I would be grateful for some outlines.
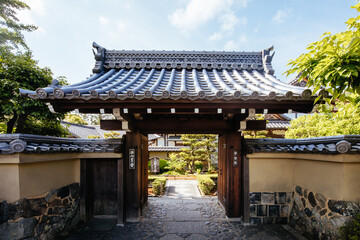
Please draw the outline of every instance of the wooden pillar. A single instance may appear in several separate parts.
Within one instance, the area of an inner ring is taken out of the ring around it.
[[[228,133],[219,137],[219,185],[218,189],[219,195],[219,199],[220,203],[224,206],[226,213],[227,217],[235,218],[243,216],[243,183],[242,158],[241,133]]]
[[[124,167],[125,177],[124,186],[125,184],[124,202],[126,214],[126,221],[133,222],[138,221],[141,214],[142,209],[143,205],[147,202],[147,192],[145,194],[145,184],[146,186],[146,192],[147,190],[147,168],[148,158],[147,137],[138,133],[126,133],[126,147],[124,161]]]
[[[93,201],[92,203],[93,196],[92,185],[93,181],[92,180],[93,176],[92,167],[93,164],[92,159],[81,159],[80,170],[80,220],[85,223],[86,223],[92,218],[93,214]]]
[[[117,171],[118,175],[118,189],[117,193],[118,203],[117,224],[117,226],[124,226],[125,217],[124,204],[124,159],[119,159],[118,162],[118,167]]]
[[[242,210],[243,222],[246,223],[250,223],[250,211],[249,192],[249,160],[246,156],[244,151],[243,150],[242,159],[242,197],[243,195],[242,200],[243,200],[242,205]],[[243,144],[243,149],[245,149],[244,146]]]

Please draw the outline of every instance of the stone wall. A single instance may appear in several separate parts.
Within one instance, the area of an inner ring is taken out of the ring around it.
[[[63,236],[79,222],[80,212],[80,188],[78,183],[74,183],[46,193],[36,197],[28,198],[24,198],[18,201],[11,203],[4,201],[0,203],[0,240],[11,240],[27,238],[36,239],[58,239]]]
[[[290,204],[292,200],[293,192],[251,192],[249,197],[250,203],[250,224],[270,224],[277,223],[286,224],[288,220],[289,210]]]
[[[339,228],[345,224],[354,214],[360,210],[360,203],[356,203],[348,201],[337,201],[329,198],[320,193],[316,193],[296,185],[294,193],[294,197],[291,206],[289,218],[289,225],[305,236],[311,239],[339,239]]]

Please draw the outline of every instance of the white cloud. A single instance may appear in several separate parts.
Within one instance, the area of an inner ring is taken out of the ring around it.
[[[232,50],[233,52],[237,47],[238,45],[233,41],[235,40],[230,40],[228,41],[227,41],[224,47],[225,50],[228,51]]]
[[[190,0],[186,7],[178,9],[172,14],[168,16],[171,24],[185,31],[191,30],[196,28],[200,26],[210,20],[214,18],[221,12],[225,9],[232,4],[232,0]]]
[[[117,23],[117,27],[119,31],[122,31],[126,28],[126,24],[127,25],[125,21],[121,20],[120,19]]]
[[[45,7],[45,1],[43,0],[29,0],[24,2],[26,2],[29,6],[31,10],[31,11],[35,12],[35,14],[42,16],[44,16],[46,14]]]
[[[240,35],[236,40],[237,41],[231,40],[227,41],[224,47],[225,50],[228,51],[235,51],[240,49],[241,47],[240,43],[246,43],[247,41],[247,36],[244,34]]]
[[[244,16],[240,18],[237,17],[233,11],[227,10],[219,19],[222,24],[221,25],[220,30],[212,35],[207,39],[210,41],[215,41],[220,40],[231,35],[234,31],[235,27],[239,24],[244,26],[247,25],[247,18]]]
[[[100,16],[99,18],[99,22],[103,25],[105,26],[108,25],[109,21],[109,18],[104,17]]]
[[[290,8],[291,9],[287,8],[286,8],[284,9],[279,9],[274,16],[272,20],[276,23],[279,23],[277,24],[284,22],[286,18],[290,17],[292,13],[292,9]]]
[[[238,0],[236,3],[240,5],[240,6],[244,8],[248,6],[246,5],[252,1],[253,0]]]
[[[223,34],[219,32],[216,32],[207,39],[210,41],[216,41],[220,40],[224,38],[224,35]]]
[[[38,25],[34,19],[34,15],[40,16],[44,16],[46,15],[45,6],[45,1],[43,0],[32,0],[30,1],[25,1],[25,2],[30,8],[30,10],[22,10],[17,12],[17,16],[21,23],[34,25],[39,27],[38,28],[35,32],[35,33],[42,34],[46,34],[46,30],[42,27]]]

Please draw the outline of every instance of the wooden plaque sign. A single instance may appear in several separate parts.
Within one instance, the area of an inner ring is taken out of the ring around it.
[[[160,172],[159,159],[158,157],[154,157],[150,159],[151,163],[151,171],[152,173],[156,173]]]
[[[135,169],[135,149],[129,149],[129,169]]]

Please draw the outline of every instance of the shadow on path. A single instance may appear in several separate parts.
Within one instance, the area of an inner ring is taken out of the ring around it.
[[[151,239],[172,240],[185,239],[189,240],[196,239],[246,239],[259,240],[297,239],[280,225],[265,225],[244,227],[241,221],[233,221],[225,216],[224,210],[219,204],[216,197],[201,197],[196,185],[196,181],[182,180],[170,180],[167,184],[166,196],[157,198],[153,197],[149,197],[148,203],[144,209],[141,219],[138,223],[126,223],[124,227],[116,227],[116,220],[107,218],[94,218],[89,224],[78,229],[71,233],[67,240],[84,239],[96,240],[115,239]]]

